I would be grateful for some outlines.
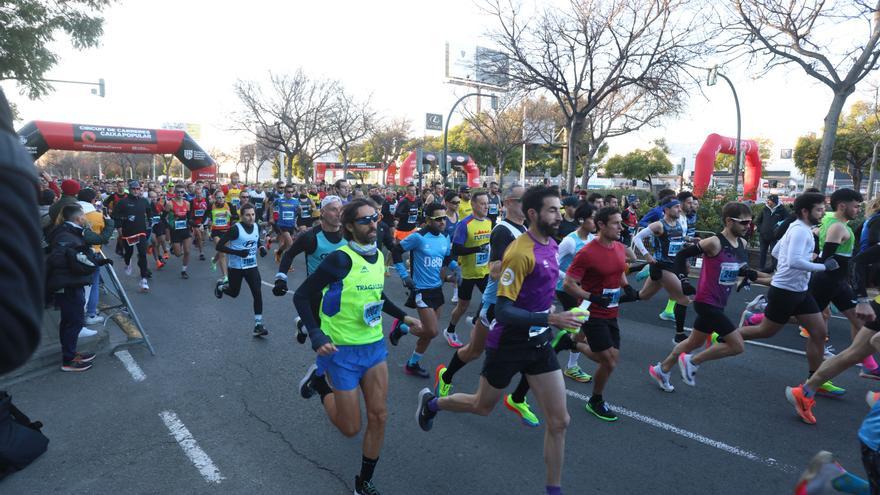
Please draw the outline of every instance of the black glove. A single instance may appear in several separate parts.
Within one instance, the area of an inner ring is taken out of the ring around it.
[[[739,292],[744,288],[750,289],[750,285],[751,285],[748,277],[743,277],[737,286],[736,291],[737,292]]]
[[[259,249],[259,253],[261,257],[265,257],[268,253],[268,251],[265,246],[260,246]]]
[[[686,276],[680,275],[679,277],[681,285],[682,293],[686,296],[692,296],[696,294],[696,290],[691,284],[689,278]]]
[[[826,269],[826,271],[832,271],[836,270],[840,267],[838,262],[837,262],[835,258],[832,257],[827,259],[823,263]]]
[[[415,292],[416,288],[414,282],[411,277],[407,277],[403,279],[402,278],[403,285],[408,289]]]
[[[747,266],[744,266],[739,269],[738,276],[747,278],[751,282],[757,281],[758,276],[758,272],[752,269]]]
[[[96,265],[99,266],[111,265],[113,264],[113,260],[109,258],[104,258],[97,260]]]
[[[639,301],[640,299],[639,291],[635,290],[632,286],[628,285],[622,288],[623,292],[619,300],[619,303],[626,303],[630,302]]]
[[[588,300],[593,304],[600,306],[607,307],[613,301],[612,296],[608,294],[598,293],[592,293]]]
[[[280,279],[276,279],[272,291],[274,295],[279,297],[285,295],[288,291],[287,281]]]

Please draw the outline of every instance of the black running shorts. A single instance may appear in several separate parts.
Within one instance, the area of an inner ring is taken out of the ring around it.
[[[697,316],[694,323],[694,330],[703,333],[710,334],[715,331],[721,337],[728,335],[736,329],[735,325],[731,322],[722,309],[712,305],[700,302],[693,302],[693,308],[695,309]]]
[[[667,271],[671,272],[675,274],[674,264],[670,262],[658,262],[649,266],[649,271],[650,279],[655,281],[659,281],[662,277],[662,271]]]
[[[444,303],[445,301],[441,286],[436,288],[422,289],[415,291],[411,291],[405,305],[410,308],[422,308],[439,309]]]
[[[846,281],[841,281],[835,280],[824,272],[814,273],[810,283],[810,290],[816,303],[820,310],[824,310],[832,302],[840,312],[846,311],[856,306],[857,302],[853,289]]]
[[[873,321],[865,323],[864,327],[872,331],[876,332],[880,331],[880,304],[873,300],[871,300],[870,303],[871,308],[873,309],[875,314],[875,318]]]
[[[620,333],[616,318],[608,319],[590,317],[581,327],[581,331],[585,334],[589,346],[593,352],[601,352],[611,348],[620,349]]]
[[[170,237],[172,243],[180,243],[187,239],[192,238],[191,229],[188,227],[184,229],[170,229]]]
[[[487,284],[488,276],[477,279],[469,279],[463,278],[458,287],[458,294],[459,300],[470,301],[474,287],[477,287],[482,294],[485,290]]]
[[[767,306],[765,310],[765,317],[774,322],[780,324],[786,324],[791,316],[806,315],[820,313],[821,311],[815,300],[809,291],[800,292],[796,292],[771,286],[767,293]]]
[[[528,375],[537,375],[560,370],[556,354],[548,341],[537,347],[520,347],[492,349],[487,349],[481,374],[491,386],[497,389],[504,389],[509,385],[513,377],[520,373]]]

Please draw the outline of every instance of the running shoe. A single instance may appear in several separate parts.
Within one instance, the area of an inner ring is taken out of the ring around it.
[[[165,265],[166,263],[159,259],[158,260],[157,258],[156,263],[157,270],[161,270]]]
[[[815,403],[815,399],[806,397],[803,392],[803,385],[796,387],[786,387],[785,394],[789,403],[793,405],[798,416],[807,424],[816,424],[816,419],[812,413],[812,409]]]
[[[256,337],[262,337],[268,335],[269,333],[265,328],[262,323],[257,323],[254,328],[253,331],[253,336]]]
[[[355,483],[355,488],[354,495],[380,495],[380,492],[376,489],[371,480],[361,480],[359,476],[356,474]]]
[[[276,249],[274,255],[275,263],[278,264],[280,263],[281,259],[281,251]]]
[[[452,296],[450,300],[450,302],[455,303],[457,303],[459,299],[458,296],[458,287],[454,288]]]
[[[866,395],[866,401],[869,406],[869,407],[873,408],[877,401],[880,400],[880,392],[868,391]]]
[[[127,264],[125,267],[125,271],[126,275],[131,276],[133,271],[133,268],[131,264]]]
[[[564,375],[579,383],[588,383],[592,381],[592,376],[585,372],[578,366],[568,368],[564,371]]]
[[[217,262],[216,258],[212,258],[211,261],[211,268],[212,272],[216,272],[217,270]]]
[[[218,280],[215,285],[214,292],[215,297],[219,299],[221,299],[223,295],[223,292],[224,284],[223,280]]]
[[[145,278],[141,280],[140,289],[141,292],[148,292],[150,288],[149,287],[148,282],[146,278]]]
[[[833,454],[826,451],[820,451],[813,458],[807,468],[801,476],[795,488],[795,495],[822,495],[836,493],[863,494],[869,493],[870,489],[868,482],[850,473],[833,459]]]
[[[824,354],[823,354],[825,359],[829,359],[835,356],[836,354],[836,349],[831,344],[825,346],[824,350]]]
[[[641,281],[646,280],[649,274],[650,265],[646,264],[636,275],[635,277],[636,281]]]
[[[803,326],[799,326],[799,335],[804,338],[809,338],[810,336],[807,330]]]
[[[297,316],[294,321],[296,330],[297,332],[296,339],[299,344],[305,344],[308,336],[300,317]]]
[[[77,352],[75,355],[79,360],[86,363],[90,363],[94,360],[96,356],[94,353],[82,352],[83,353]]]
[[[317,368],[317,364],[312,364],[307,370],[305,375],[299,382],[299,389],[301,396],[305,399],[309,399],[316,393],[311,384],[311,383],[315,376]]]
[[[663,373],[659,362],[655,365],[649,367],[649,375],[653,378],[660,388],[662,390],[666,392],[674,392],[674,386],[670,382],[670,373]]]
[[[78,356],[71,360],[62,362],[61,371],[68,372],[79,372],[86,371],[93,366],[91,363],[80,360]]]
[[[688,338],[688,334],[683,332],[676,332],[672,341],[674,345],[682,342]]]
[[[78,338],[88,338],[97,335],[97,331],[93,330],[90,329],[86,327],[82,327],[79,333],[78,334]]]
[[[865,370],[864,367],[860,370],[859,376],[863,378],[871,379],[876,380],[880,380],[880,367],[875,368],[871,370]]]
[[[105,317],[101,315],[95,315],[93,316],[86,316],[85,320],[85,325],[93,325],[102,323],[105,321]]]
[[[393,346],[397,346],[401,337],[406,334],[402,329],[400,324],[400,320],[395,318],[392,324],[391,331],[389,334],[389,338],[390,342]]]
[[[836,386],[829,380],[823,383],[817,390],[817,394],[828,397],[838,397],[842,396],[846,393],[846,389]]]
[[[504,402],[506,407],[518,415],[521,419],[524,425],[532,427],[536,427],[540,425],[540,419],[531,411],[526,399],[521,403],[517,403],[513,401],[512,394],[509,394],[505,396]]]
[[[437,397],[445,397],[450,395],[453,385],[445,381],[443,377],[447,369],[444,364],[440,363],[435,370],[434,393]]]
[[[738,327],[744,327],[747,319],[755,313],[763,311],[761,308],[766,306],[766,299],[764,295],[758,295],[751,301],[746,305],[742,313],[739,322]]]
[[[464,344],[460,340],[457,333],[453,332],[454,333],[450,333],[444,329],[443,331],[443,335],[447,342],[449,346],[456,349],[464,346]]]
[[[416,418],[420,428],[424,431],[430,431],[433,425],[433,420],[437,413],[430,410],[428,404],[431,400],[435,398],[434,394],[427,388],[423,388],[419,393],[418,398],[418,406],[416,414]]]
[[[691,356],[685,353],[681,353],[678,358],[680,373],[683,381],[690,386],[696,386],[695,375],[697,370],[696,366],[691,363]]]
[[[420,377],[421,378],[429,378],[430,374],[427,370],[422,367],[417,363],[411,365],[408,361],[404,367],[404,371],[407,375]]]
[[[674,313],[670,312],[662,311],[658,316],[659,319],[666,321],[675,321],[675,317]]]
[[[205,261],[206,258],[205,257],[203,253],[200,253],[199,256],[199,260],[201,261]]]
[[[187,271],[183,270],[182,272],[181,270],[181,278],[184,279],[189,279],[189,276]]]
[[[616,421],[618,418],[614,412],[608,408],[604,400],[594,401],[592,397],[586,404],[585,409],[603,421],[612,422]]]

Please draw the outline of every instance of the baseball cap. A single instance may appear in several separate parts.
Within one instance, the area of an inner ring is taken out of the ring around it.
[[[637,195],[633,194],[631,194],[627,196],[627,201],[631,203],[636,201],[639,199]]]
[[[566,196],[562,201],[562,205],[565,206],[571,206],[575,207],[579,205],[580,200],[575,196]]]
[[[128,187],[129,189],[136,188],[140,188],[141,186],[138,180],[133,180],[129,182]]]
[[[81,188],[80,184],[76,180],[69,179],[62,181],[61,188],[63,194],[71,196],[76,196]]]
[[[459,192],[462,193],[469,193],[471,188],[466,185],[463,185],[459,187]]]

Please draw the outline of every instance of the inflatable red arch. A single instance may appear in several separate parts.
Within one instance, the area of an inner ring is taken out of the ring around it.
[[[451,167],[456,166],[460,166],[466,174],[467,178],[467,185],[470,187],[480,187],[480,175],[479,168],[470,155],[463,153],[448,153],[448,159]],[[399,171],[399,175],[397,178],[397,184],[403,186],[413,182],[413,177],[417,167],[417,155],[416,151],[412,151],[402,162]],[[424,151],[424,161],[431,163],[438,161],[440,153],[435,153]]]
[[[41,121],[31,121],[18,131],[22,143],[35,160],[51,149],[83,151],[147,154],[172,154],[191,171],[193,180],[215,180],[217,167],[215,162],[185,131],[177,130],[132,128],[128,127],[90,125]]]
[[[736,139],[722,136],[714,133],[708,136],[696,156],[694,176],[694,187],[693,194],[698,197],[702,197],[708,187],[713,172],[716,158],[719,153],[733,155],[736,151]],[[741,148],[746,164],[743,181],[743,199],[757,200],[757,191],[761,176],[762,166],[757,142],[753,140],[740,140]]]

